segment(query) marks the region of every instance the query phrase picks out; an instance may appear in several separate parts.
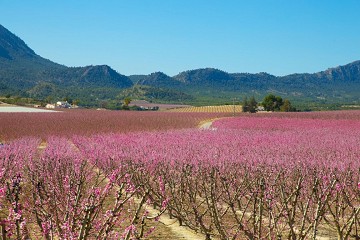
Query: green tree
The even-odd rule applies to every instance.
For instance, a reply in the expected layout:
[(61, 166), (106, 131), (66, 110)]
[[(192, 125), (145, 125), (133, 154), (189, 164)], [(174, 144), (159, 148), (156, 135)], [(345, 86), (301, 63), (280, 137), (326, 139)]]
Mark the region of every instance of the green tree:
[(248, 112), (249, 110), (249, 102), (246, 96), (245, 96), (242, 103), (243, 107), (243, 112)]
[(265, 96), (264, 100), (262, 101), (262, 105), (266, 111), (279, 111), (281, 106), (283, 105), (283, 101), (281, 97), (280, 96), (276, 96), (272, 94), (267, 94), (269, 95)]
[(124, 99), (124, 105), (127, 106), (130, 104), (131, 100), (131, 99), (132, 98), (128, 97)]
[(258, 110), (257, 109), (258, 104), (254, 96), (253, 96), (248, 100), (246, 96), (245, 96), (242, 103), (243, 105), (243, 112), (247, 112), (254, 113)]
[(126, 97), (124, 100), (124, 103), (121, 107), (122, 110), (130, 110), (129, 105), (131, 101), (131, 98), (130, 97)]
[(75, 101), (74, 99), (72, 103), (74, 103), (72, 104), (78, 106), (80, 102), (80, 100), (78, 99), (75, 99)]
[(257, 105), (258, 105), (257, 101), (256, 101), (254, 96), (252, 96), (249, 101), (248, 107), (248, 111), (251, 113), (255, 113), (257, 111), (256, 108), (257, 110)]
[(291, 104), (291, 102), (287, 99), (286, 98), (283, 102), (282, 106), (280, 107), (280, 111), (285, 112), (291, 112), (296, 111), (296, 107), (295, 109)]
[(46, 97), (45, 100), (46, 103), (52, 103), (53, 101), (53, 97), (50, 95)]
[(72, 98), (71, 98), (67, 96), (62, 99), (62, 100), (68, 102), (70, 104), (74, 103), (73, 102)]
[(278, 96), (276, 96), (275, 109), (277, 111), (279, 111), (281, 106), (283, 105), (283, 101), (282, 97)]
[(280, 111), (283, 112), (289, 112), (291, 108), (291, 104), (289, 100), (285, 99), (282, 106), (280, 107)]

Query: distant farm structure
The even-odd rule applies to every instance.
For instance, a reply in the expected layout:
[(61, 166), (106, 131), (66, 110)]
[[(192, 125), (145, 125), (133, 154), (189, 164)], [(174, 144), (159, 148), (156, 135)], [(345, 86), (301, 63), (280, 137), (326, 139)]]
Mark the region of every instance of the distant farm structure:
[(130, 107), (138, 107), (142, 110), (165, 110), (181, 108), (186, 108), (191, 107), (190, 105), (172, 104), (168, 104), (152, 103), (145, 100), (133, 100), (127, 105)]
[(52, 104), (50, 103), (45, 105), (45, 108), (51, 109), (60, 108), (75, 108), (79, 107), (77, 106), (73, 104), (73, 105), (69, 103), (66, 101), (57, 101), (56, 103)]

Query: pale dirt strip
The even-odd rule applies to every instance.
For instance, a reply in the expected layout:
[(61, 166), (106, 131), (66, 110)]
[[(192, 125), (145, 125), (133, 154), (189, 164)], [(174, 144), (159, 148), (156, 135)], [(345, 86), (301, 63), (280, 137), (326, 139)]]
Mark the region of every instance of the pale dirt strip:
[(204, 130), (215, 130), (215, 129), (211, 127), (214, 121), (216, 121), (220, 119), (223, 119), (221, 118), (211, 118), (213, 119), (209, 119), (202, 121), (198, 124), (198, 128)]
[(211, 125), (212, 125), (212, 121), (208, 121), (210, 122), (206, 122), (201, 125), (200, 128), (201, 129), (207, 130), (210, 129)]
[[(163, 213), (160, 217), (159, 222), (163, 223), (167, 229), (168, 228), (173, 234), (174, 232), (174, 238), (172, 239), (179, 239), (198, 240), (204, 240), (204, 235), (195, 232), (185, 226), (180, 226), (178, 221), (175, 219), (170, 219), (169, 215), (167, 213)], [(146, 207), (147, 211), (148, 210), (151, 215), (156, 216), (159, 212), (159, 211), (153, 208)]]

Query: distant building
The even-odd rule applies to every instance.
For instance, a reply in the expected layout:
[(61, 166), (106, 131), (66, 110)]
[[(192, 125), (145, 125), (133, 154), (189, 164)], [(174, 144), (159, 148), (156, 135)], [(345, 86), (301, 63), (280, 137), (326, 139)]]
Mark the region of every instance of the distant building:
[(159, 108), (158, 104), (154, 104), (149, 102), (145, 100), (132, 100), (128, 105), (128, 107), (135, 107), (138, 109), (136, 110), (141, 110), (145, 111), (148, 110), (155, 111), (159, 110)]
[(56, 107), (63, 108), (71, 108), (71, 104), (70, 104), (66, 101), (59, 101), (56, 103)]
[(155, 111), (159, 110), (159, 107), (157, 106), (149, 107), (151, 106), (140, 106), (138, 107), (142, 110), (148, 110)]
[(258, 106), (256, 109), (256, 111), (265, 111), (265, 108), (262, 106)]
[(51, 109), (55, 109), (55, 104), (46, 104), (45, 108)]

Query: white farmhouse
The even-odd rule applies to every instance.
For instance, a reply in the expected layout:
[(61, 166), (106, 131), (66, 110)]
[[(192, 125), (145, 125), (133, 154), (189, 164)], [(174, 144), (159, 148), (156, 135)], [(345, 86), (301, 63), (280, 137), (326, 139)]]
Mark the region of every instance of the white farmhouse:
[(63, 108), (71, 108), (71, 105), (66, 101), (59, 101), (56, 103), (56, 107)]
[(46, 104), (45, 108), (51, 109), (55, 109), (55, 105), (53, 104)]

